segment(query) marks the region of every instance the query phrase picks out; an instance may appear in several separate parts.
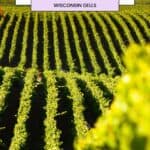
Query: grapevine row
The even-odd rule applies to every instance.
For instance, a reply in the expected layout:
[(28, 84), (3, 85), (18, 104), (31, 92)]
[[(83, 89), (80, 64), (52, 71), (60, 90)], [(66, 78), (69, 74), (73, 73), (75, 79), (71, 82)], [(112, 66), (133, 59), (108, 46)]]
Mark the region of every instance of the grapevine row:
[[(0, 26), (3, 28), (0, 32), (0, 66), (11, 66), (15, 67), (28, 68), (32, 67), (37, 68), (43, 70), (54, 70), (61, 71), (59, 70), (83, 73), (88, 72), (86, 71), (96, 74), (104, 73), (112, 76), (120, 74), (125, 71), (123, 65), (121, 58), (122, 53), (124, 53), (127, 46), (131, 43), (139, 42), (140, 44), (150, 41), (150, 28), (148, 19), (145, 17), (145, 14), (140, 15), (137, 13), (127, 13), (125, 14), (121, 12), (119, 13), (80, 13), (76, 14), (72, 13), (50, 13), (52, 14), (45, 13), (42, 15), (36, 12), (32, 14), (31, 13), (21, 14), (6, 14), (0, 21)], [(18, 39), (22, 32), (23, 33), (20, 42), (20, 44)], [(21, 27), (23, 27), (23, 32), (21, 31)], [(11, 29), (14, 28), (14, 31)]]
[[(43, 85), (43, 89), (45, 94), (45, 99), (43, 96), (42, 99), (47, 103), (43, 104), (45, 115), (43, 119), (43, 125), (44, 129), (42, 134), (44, 138), (44, 143), (40, 146), (46, 149), (58, 150), (65, 147), (71, 148), (63, 143), (68, 141), (64, 138), (65, 136), (68, 140), (70, 135), (75, 137), (79, 137), (85, 135), (89, 128), (93, 126), (100, 112), (104, 113), (106, 108), (108, 107), (112, 99), (104, 97), (107, 92), (105, 89), (110, 89), (109, 92), (113, 94), (114, 91), (112, 90), (116, 82), (114, 79), (106, 76), (91, 76), (90, 74), (82, 75), (74, 73), (65, 73), (63, 72), (57, 73), (50, 71), (45, 71), (42, 75), (34, 69), (29, 69), (28, 71), (24, 72), (21, 70), (6, 68), (5, 70), (1, 69), (3, 73), (2, 78), (2, 82), (0, 88), (3, 93), (1, 92), (0, 115), (5, 116), (6, 111), (5, 110), (9, 104), (7, 101), (8, 94), (12, 93), (12, 87), (14, 79), (18, 78), (17, 79), (19, 83), (24, 84), (20, 92), (19, 103), (18, 101), (19, 106), (15, 107), (17, 114), (15, 114), (16, 118), (16, 122), (14, 122), (14, 126), (11, 130), (11, 134), (9, 138), (10, 143), (6, 142), (4, 136), (0, 135), (0, 139), (5, 143), (10, 150), (15, 150), (24, 149), (31, 145), (30, 140), (31, 135), (33, 137), (34, 132), (30, 132), (29, 127), (29, 119), (33, 125), (34, 124), (32, 115), (33, 108), (38, 98), (33, 95), (37, 94), (35, 92), (38, 86)], [(68, 134), (64, 135), (66, 133), (65, 126), (62, 122), (64, 118), (64, 115), (67, 122), (68, 130)], [(75, 130), (75, 134), (70, 132), (73, 131), (72, 126), (68, 125), (74, 123)], [(70, 117), (69, 110), (71, 110), (73, 114), (73, 121)], [(60, 98), (60, 92), (64, 95), (67, 99)], [(2, 117), (0, 123), (0, 127), (3, 127), (1, 123), (6, 118)], [(60, 83), (62, 78), (67, 82), (65, 84)], [(2, 132), (5, 133), (8, 129), (10, 132), (9, 126), (6, 126), (6, 129)], [(103, 87), (98, 86), (99, 81), (103, 83)], [(40, 115), (39, 111), (43, 111), (40, 108), (35, 114)], [(95, 114), (88, 116), (87, 110), (91, 110), (90, 114)], [(67, 104), (68, 106), (59, 105), (60, 103)], [(36, 139), (32, 139), (35, 143), (38, 142)], [(69, 93), (65, 92), (67, 88)], [(15, 99), (10, 99), (15, 102)], [(63, 108), (69, 108), (70, 108), (66, 110)], [(10, 106), (8, 109), (12, 109)], [(68, 104), (72, 103), (72, 105)], [(35, 116), (38, 118), (39, 116)], [(74, 143), (70, 143), (70, 145)]]

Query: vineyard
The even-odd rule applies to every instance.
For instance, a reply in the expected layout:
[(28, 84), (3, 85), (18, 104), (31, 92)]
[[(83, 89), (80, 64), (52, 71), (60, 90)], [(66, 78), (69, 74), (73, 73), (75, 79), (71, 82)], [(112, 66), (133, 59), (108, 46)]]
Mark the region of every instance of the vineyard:
[(22, 7), (22, 11), (18, 8), (13, 8), (6, 7), (4, 15), (0, 17), (0, 108), (0, 149), (20, 150), (24, 149), (47, 150), (72, 150), (74, 141), (78, 137), (82, 136), (93, 126), (99, 115), (103, 114), (110, 105), (112, 101), (115, 92), (114, 88), (119, 76), (126, 70), (122, 60), (122, 56), (125, 52), (127, 47), (132, 43), (137, 43), (141, 44), (150, 42), (150, 14), (148, 6), (143, 6), (143, 13), (136, 9), (133, 11), (125, 9), (119, 12), (111, 12), (107, 13), (91, 12), (74, 13), (69, 12), (63, 13), (47, 13), (29, 12), (28, 8)]
[(0, 70), (0, 96), (0, 114), (1, 118), (0, 123), (3, 128), (0, 132), (1, 138), (6, 145), (3, 146), (7, 149), (9, 145), (11, 149), (27, 149), (32, 147), (34, 149), (42, 149), (43, 146), (46, 149), (59, 149), (60, 144), (63, 142), (64, 143), (60, 146), (65, 149), (72, 149), (73, 139), (74, 141), (75, 136), (80, 136), (84, 134), (90, 127), (93, 127), (94, 123), (99, 115), (104, 112), (106, 108), (110, 105), (114, 93), (113, 88), (115, 85), (117, 78), (113, 79), (108, 77), (104, 75), (95, 77), (88, 75), (81, 75), (73, 73), (68, 73), (60, 72), (59, 74), (49, 71), (42, 73), (37, 72), (34, 68), (25, 72), (17, 69), (6, 68)]
[(138, 43), (142, 43), (150, 41), (150, 24), (149, 17), (147, 13), (140, 14), (130, 13), (126, 14), (122, 13), (70, 13), (62, 14), (64, 13), (51, 13), (53, 14), (45, 13), (41, 14), (35, 13), (28, 13), (24, 14), (20, 13), (16, 14), (16, 13), (10, 15), (6, 12), (3, 18), (1, 18), (0, 23), (1, 30), (0, 31), (0, 65), (5, 66), (27, 68), (36, 68), (40, 70), (59, 70), (67, 71), (83, 73), (86, 72), (96, 73), (94, 74), (104, 73), (110, 75), (119, 75), (123, 72), (124, 68), (120, 57), (124, 52), (126, 48), (129, 44), (134, 42)]

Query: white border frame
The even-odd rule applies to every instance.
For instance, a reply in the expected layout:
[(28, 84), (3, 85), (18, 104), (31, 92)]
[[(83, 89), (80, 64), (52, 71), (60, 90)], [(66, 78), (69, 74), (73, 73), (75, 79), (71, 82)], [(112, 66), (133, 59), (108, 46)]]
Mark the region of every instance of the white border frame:
[(136, 3), (134, 1), (136, 0), (120, 0), (120, 5), (134, 5)]
[(16, 5), (31, 5), (31, 0), (16, 0)]

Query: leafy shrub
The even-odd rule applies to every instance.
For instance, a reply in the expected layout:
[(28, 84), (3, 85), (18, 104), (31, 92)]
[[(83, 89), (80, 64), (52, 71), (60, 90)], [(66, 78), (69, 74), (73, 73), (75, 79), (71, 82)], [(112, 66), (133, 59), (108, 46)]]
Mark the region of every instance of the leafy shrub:
[(150, 150), (150, 133), (149, 129), (150, 125), (150, 45), (146, 46), (131, 45), (124, 57), (124, 62), (128, 71), (128, 72), (124, 74), (119, 81), (117, 88), (117, 93), (115, 97), (114, 101), (111, 107), (104, 116), (100, 118), (96, 124), (95, 128), (90, 130), (85, 137), (81, 137), (83, 138), (77, 140), (75, 144), (76, 150)]

